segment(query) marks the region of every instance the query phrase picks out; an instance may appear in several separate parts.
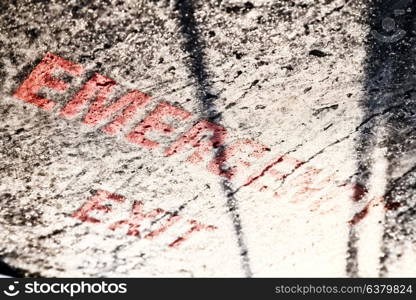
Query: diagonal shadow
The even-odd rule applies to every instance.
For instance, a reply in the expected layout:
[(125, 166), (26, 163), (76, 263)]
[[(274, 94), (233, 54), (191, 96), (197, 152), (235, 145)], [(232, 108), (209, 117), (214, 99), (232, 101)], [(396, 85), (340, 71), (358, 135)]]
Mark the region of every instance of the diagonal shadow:
[[(200, 117), (214, 123), (221, 121), (221, 113), (216, 109), (215, 100), (218, 98), (212, 90), (212, 82), (206, 67), (204, 49), (205, 47), (203, 41), (199, 36), (198, 25), (195, 19), (195, 14), (194, 1), (190, 0), (173, 0), (174, 4), (173, 8), (177, 15), (178, 22), (180, 26), (180, 31), (183, 37), (183, 45), (185, 52), (189, 54), (187, 61), (187, 66), (195, 81), (196, 96), (200, 104)], [(242, 268), (246, 277), (252, 277), (247, 245), (246, 244), (237, 201), (232, 183), (224, 177), (220, 183), (226, 199), (226, 203), (229, 214), (231, 218), (240, 254), (240, 259)], [(224, 149), (225, 141), (220, 141), (215, 154), (220, 154)], [(221, 165), (219, 169), (223, 169), (227, 166)]]
[(14, 268), (5, 263), (1, 260), (0, 261), (0, 275), (4, 275), (17, 278), (21, 278), (24, 277), (25, 272), (22, 270)]
[[(387, 185), (384, 197), (386, 209), (379, 272), (379, 276), (387, 276), (390, 264), (403, 254), (406, 244), (416, 244), (416, 172), (414, 155), (416, 154), (416, 36), (415, 28), (416, 16), (416, 0), (370, 0), (368, 7), (368, 22), (372, 30), (367, 37), (367, 58), (365, 68), (365, 81), (366, 97), (362, 100), (361, 107), (364, 121), (380, 112), (382, 117), (376, 118), (362, 130), (356, 144), (357, 174), (355, 180), (362, 186), (366, 187), (370, 184), (371, 172), (373, 165), (373, 152), (375, 147), (381, 147), (386, 149), (386, 160), (388, 165), (386, 171)], [(357, 243), (360, 237), (353, 224), (350, 228), (347, 257), (346, 272), (351, 277), (359, 277), (359, 269), (357, 257), (358, 253)]]

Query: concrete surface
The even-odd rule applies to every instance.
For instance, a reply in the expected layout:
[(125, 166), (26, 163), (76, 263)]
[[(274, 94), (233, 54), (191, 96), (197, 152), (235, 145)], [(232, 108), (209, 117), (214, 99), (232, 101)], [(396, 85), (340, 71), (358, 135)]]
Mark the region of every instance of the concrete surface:
[[(0, 258), (20, 276), (194, 276), (198, 277), (321, 276), (416, 276), (415, 228), (415, 158), (414, 61), (414, 2), (406, 1), (315, 0), (285, 1), (281, 0), (139, 1), (100, 0), (96, 1), (76, 1), (2, 0), (0, 4), (0, 114), (0, 173)], [(139, 108), (130, 123), (117, 135), (105, 134), (103, 121), (95, 126), (82, 123), (87, 110), (71, 119), (59, 114), (95, 72), (117, 81), (110, 102), (135, 89), (153, 97), (147, 106)], [(51, 53), (85, 68), (79, 77), (60, 71), (53, 74), (70, 84), (65, 91), (42, 87), (37, 94), (57, 103), (49, 111), (25, 100), (15, 93), (47, 54)], [(124, 137), (163, 101), (189, 113), (189, 117), (163, 119), (176, 130), (147, 133), (146, 137), (160, 144), (154, 150), (130, 142)], [(165, 152), (201, 119), (221, 126), (227, 131), (227, 138), (219, 137), (196, 164), (186, 160), (200, 144), (188, 143), (177, 153), (168, 156)], [(250, 149), (240, 148), (220, 168), (220, 175), (209, 171), (206, 167), (215, 156), (220, 157), (238, 140), (252, 140), (264, 145), (259, 156), (250, 156)], [(79, 211), (98, 193), (108, 192), (105, 206), (88, 212), (100, 222), (87, 222)], [(248, 161), (251, 165), (231, 178), (221, 175), (239, 160)], [(387, 26), (392, 19), (405, 33), (390, 39), (381, 37), (401, 32)], [(129, 234), (131, 216), (137, 217), (139, 235)], [(153, 238), (148, 235), (159, 228), (167, 229)]]

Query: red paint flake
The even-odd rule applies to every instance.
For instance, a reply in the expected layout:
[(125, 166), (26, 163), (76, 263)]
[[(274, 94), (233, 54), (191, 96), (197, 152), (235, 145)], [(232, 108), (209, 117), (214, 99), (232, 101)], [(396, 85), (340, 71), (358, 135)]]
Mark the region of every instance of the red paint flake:
[(155, 238), (164, 232), (170, 227), (172, 226), (180, 220), (181, 218), (182, 217), (178, 216), (171, 215), (168, 219), (165, 225), (162, 225), (160, 228), (153, 231), (146, 235), (145, 238), (149, 239), (153, 239)]
[[(165, 152), (166, 157), (183, 151), (187, 148), (194, 148), (193, 152), (186, 161), (195, 164), (204, 160), (204, 156), (215, 153), (215, 149), (223, 150), (208, 163), (208, 170), (220, 176), (230, 178), (247, 170), (251, 165), (250, 159), (254, 160), (263, 156), (265, 151), (271, 150), (256, 141), (248, 140), (239, 140), (225, 148), (226, 129), (219, 125), (201, 120), (171, 145)], [(88, 102), (92, 102), (82, 123), (93, 126), (116, 117), (102, 129), (105, 133), (113, 135), (119, 133), (134, 117), (138, 109), (148, 104), (152, 97), (138, 91), (131, 91), (117, 100), (110, 103), (109, 98), (116, 84), (114, 80), (96, 73), (62, 109), (59, 114), (67, 118), (73, 117), (81, 112)], [(80, 76), (83, 71), (83, 67), (68, 61), (53, 54), (48, 53), (17, 90), (13, 96), (22, 100), (36, 105), (46, 110), (50, 110), (55, 106), (55, 102), (37, 95), (42, 87), (64, 92), (70, 86), (65, 82), (54, 77), (54, 72), (59, 69), (64, 71), (74, 76)], [(158, 142), (145, 138), (147, 134), (154, 131), (170, 136), (177, 129), (163, 122), (164, 117), (172, 117), (182, 121), (191, 117), (190, 113), (175, 107), (165, 102), (161, 102), (146, 118), (129, 133), (124, 137), (130, 142), (153, 149), (159, 146)], [(250, 177), (243, 186), (252, 186), (255, 182), (261, 191), (269, 190), (269, 186), (257, 182), (266, 175), (272, 176), (275, 181), (282, 181), (305, 163), (289, 156), (283, 155), (267, 165), (258, 175)], [(84, 221), (98, 224), (100, 220), (88, 216), (91, 211), (102, 211), (106, 213), (111, 212), (111, 207), (101, 204), (106, 201), (124, 202), (124, 197), (103, 191), (100, 191), (72, 216)], [(307, 198), (323, 189), (325, 184), (329, 184), (334, 179), (330, 176), (316, 185), (313, 180), (321, 170), (312, 169), (300, 176), (290, 189), (297, 188), (295, 201)], [(142, 212), (143, 203), (135, 201), (132, 210), (132, 218), (119, 221), (109, 226), (112, 230), (125, 225), (129, 226), (128, 235), (139, 235), (140, 222), (147, 218), (151, 219), (165, 212), (161, 209), (156, 209), (147, 214)], [(182, 243), (191, 233), (205, 229), (212, 229), (216, 227), (203, 225), (192, 219), (190, 230), (169, 245), (174, 247)], [(363, 199), (367, 192), (366, 188), (359, 185), (343, 185), (341, 190), (353, 190), (352, 200), (357, 202)], [(179, 216), (171, 216), (165, 225), (147, 235), (146, 238), (155, 238), (178, 220)], [(368, 207), (356, 215), (351, 222), (355, 224), (357, 220), (366, 215)], [(248, 153), (246, 159), (240, 159), (235, 162), (231, 159), (243, 153)], [(397, 209), (400, 204), (395, 203), (386, 204), (386, 209)], [(286, 190), (278, 191), (275, 196), (282, 196)], [(319, 208), (319, 203), (314, 202), (314, 206)], [(249, 151), (244, 152), (247, 147)]]
[[(293, 187), (298, 189), (294, 196), (293, 202), (295, 203), (301, 201), (302, 197), (300, 197), (305, 195), (310, 196), (314, 193), (319, 191), (323, 188), (322, 186), (316, 187), (316, 183), (314, 182), (316, 179), (317, 175), (321, 173), (322, 171), (321, 169), (317, 169), (312, 168), (308, 169), (302, 174), (298, 176), (296, 182), (291, 185), (289, 189), (293, 191)], [(296, 199), (299, 197), (301, 199)]]

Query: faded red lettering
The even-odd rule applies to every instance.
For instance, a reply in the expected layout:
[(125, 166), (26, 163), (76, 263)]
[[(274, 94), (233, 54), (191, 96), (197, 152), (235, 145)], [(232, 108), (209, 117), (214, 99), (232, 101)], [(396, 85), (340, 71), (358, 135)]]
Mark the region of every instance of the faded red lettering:
[[(239, 172), (250, 167), (251, 163), (247, 161), (240, 159), (238, 161), (235, 165), (231, 166), (227, 164), (233, 156), (234, 156), (238, 153), (242, 153), (244, 148), (251, 148), (250, 154), (248, 154), (248, 158), (259, 158), (263, 156), (265, 151), (266, 151), (267, 147), (257, 142), (250, 140), (239, 140), (224, 149), (225, 150), (212, 160), (208, 165), (208, 169), (215, 174), (218, 175), (224, 176), (230, 179), (234, 176)], [(229, 168), (225, 171), (224, 168)]]
[(122, 114), (115, 119), (102, 130), (109, 134), (117, 134), (127, 122), (133, 118), (138, 108), (145, 106), (150, 100), (150, 96), (138, 91), (131, 91), (116, 101), (108, 105), (108, 99), (117, 82), (111, 79), (96, 73), (66, 105), (61, 111), (60, 114), (65, 117), (70, 118), (80, 113), (81, 109), (90, 101), (95, 100), (91, 105), (83, 121), (86, 124), (91, 125), (95, 125), (104, 120), (109, 119), (114, 114), (120, 111), (124, 108)]
[(134, 201), (132, 209), (132, 215), (130, 219), (118, 221), (109, 226), (109, 230), (114, 230), (125, 225), (129, 226), (127, 234), (134, 236), (140, 236), (140, 232), (139, 229), (143, 220), (147, 218), (149, 219), (153, 219), (161, 215), (165, 211), (159, 208), (155, 209), (148, 213), (143, 213), (143, 203), (139, 201)]
[(191, 228), (181, 236), (179, 237), (168, 246), (171, 247), (177, 247), (185, 241), (189, 239), (189, 238), (193, 233), (198, 232), (202, 230), (213, 230), (217, 229), (217, 227), (210, 225), (205, 225), (200, 223), (195, 220), (190, 220), (189, 222), (191, 226)]

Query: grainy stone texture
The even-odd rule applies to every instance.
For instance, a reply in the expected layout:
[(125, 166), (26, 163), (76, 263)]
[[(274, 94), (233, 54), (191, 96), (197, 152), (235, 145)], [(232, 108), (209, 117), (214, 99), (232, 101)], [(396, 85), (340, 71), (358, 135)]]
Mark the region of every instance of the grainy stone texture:
[[(388, 276), (415, 275), (414, 174), (414, 124), (413, 94), (411, 86), (397, 88), (392, 77), (401, 70), (406, 74), (397, 79), (400, 84), (413, 78), (402, 62), (410, 68), (414, 66), (410, 54), (414, 34), (406, 23), (407, 36), (398, 42), (385, 45), (371, 38), (371, 29), (379, 29), (382, 18), (392, 14), (385, 1), (306, 0), (198, 1), (73, 1), (0, 1), (0, 114), (0, 241), (0, 258), (25, 276)], [(185, 162), (186, 153), (166, 157), (161, 149), (149, 150), (126, 141), (123, 137), (106, 135), (99, 128), (83, 125), (81, 116), (68, 121), (57, 113), (96, 71), (118, 82), (113, 99), (133, 89), (152, 95), (153, 101), (136, 115), (137, 124), (162, 100), (191, 113), (191, 119), (175, 123), (177, 130), (172, 136), (150, 135), (165, 148), (203, 118), (227, 129), (227, 145), (238, 139), (257, 140), (270, 148), (266, 155), (254, 161), (250, 168), (230, 181), (208, 172), (203, 163), (194, 165)], [(102, 224), (84, 223), (70, 216), (99, 189), (125, 196), (127, 202), (113, 207), (114, 212), (100, 216), (106, 225), (128, 217), (133, 200), (143, 201), (145, 210), (158, 208), (214, 226), (215, 230), (201, 230), (176, 248), (168, 247), (169, 243), (190, 226), (183, 220), (154, 240), (128, 236), (121, 230), (112, 231)], [(48, 51), (83, 66), (87, 69), (80, 78), (66, 78), (71, 87), (62, 93), (42, 88), (41, 93), (59, 104), (51, 111), (45, 111), (12, 95)], [(284, 153), (305, 163), (279, 182), (267, 174), (256, 181), (260, 186), (243, 185), (249, 176), (260, 174), (271, 162)], [(366, 195), (354, 201), (356, 191), (342, 189), (347, 183), (365, 186)], [(349, 221), (365, 209), (365, 218), (353, 226)]]

